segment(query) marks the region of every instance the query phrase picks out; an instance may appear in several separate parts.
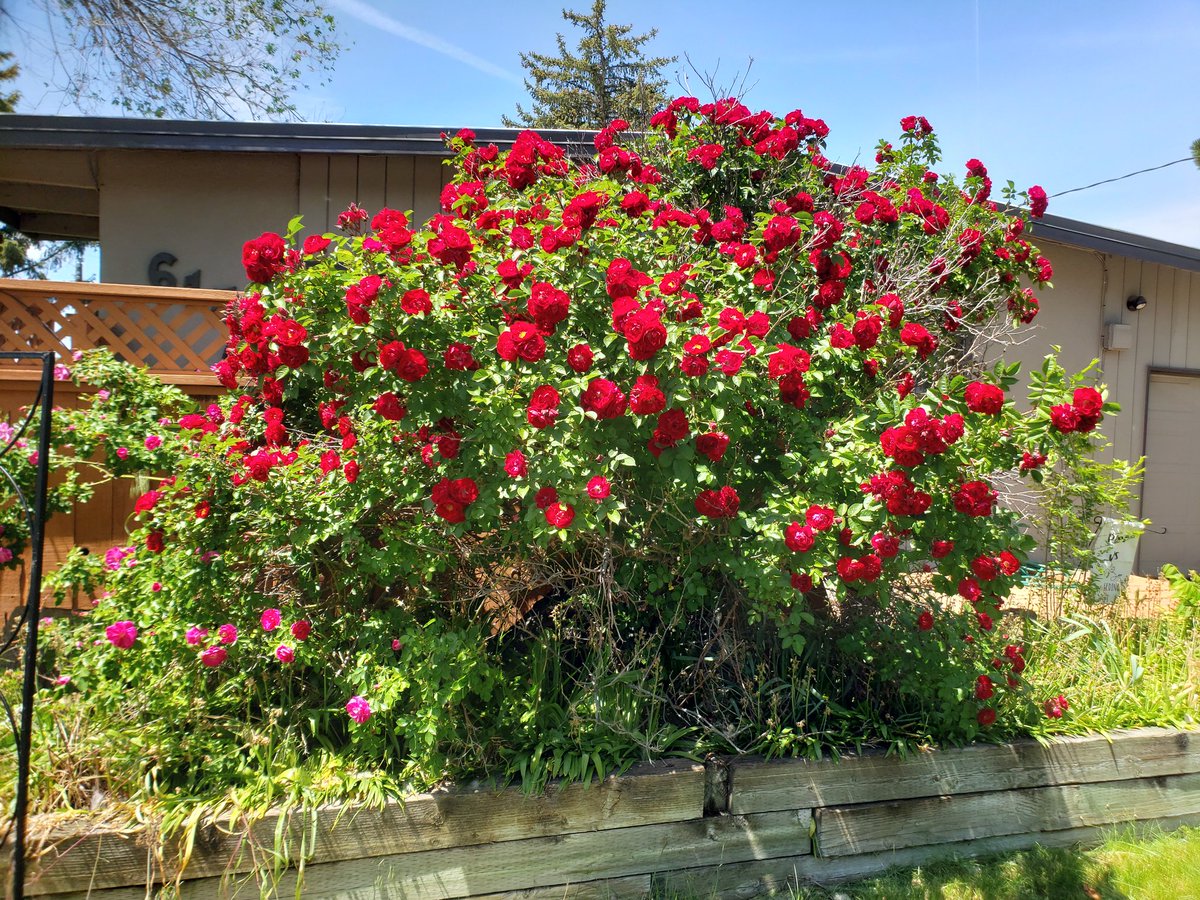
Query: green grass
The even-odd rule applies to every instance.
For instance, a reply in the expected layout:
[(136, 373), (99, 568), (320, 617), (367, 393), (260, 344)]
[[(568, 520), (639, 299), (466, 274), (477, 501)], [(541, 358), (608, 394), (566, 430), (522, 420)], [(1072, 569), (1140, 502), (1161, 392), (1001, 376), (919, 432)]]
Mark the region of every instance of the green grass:
[(1034, 735), (1057, 733), (1083, 734), (1150, 725), (1191, 728), (1200, 720), (1200, 629), (1176, 617), (1137, 618), (1094, 608), (1086, 613), (1074, 610), (1058, 620), (1027, 622), (1024, 636), (1029, 649), (1028, 684), (1034, 697), (1068, 696), (1072, 708), (1061, 720), (1046, 719), (1037, 713), (1017, 730)]
[(1099, 847), (1089, 850), (1035, 848), (972, 860), (951, 860), (916, 868), (895, 870), (875, 878), (828, 888), (804, 888), (792, 895), (795, 900), (976, 900), (1189, 900), (1200, 899), (1200, 828), (1184, 827), (1168, 833), (1159, 832), (1138, 836), (1130, 829), (1116, 832)]

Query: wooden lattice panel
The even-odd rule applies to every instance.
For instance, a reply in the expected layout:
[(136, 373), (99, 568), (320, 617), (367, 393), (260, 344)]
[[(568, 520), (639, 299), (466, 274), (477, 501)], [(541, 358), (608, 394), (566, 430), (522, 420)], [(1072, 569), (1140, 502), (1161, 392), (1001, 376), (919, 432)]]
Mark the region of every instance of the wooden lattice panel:
[(231, 292), (115, 285), (21, 281), (0, 278), (0, 350), (54, 350), (67, 359), (75, 350), (107, 347), (120, 359), (143, 366), (164, 378), (197, 377), (211, 379), (210, 367), (221, 358), (225, 335), (220, 311), (232, 296)]

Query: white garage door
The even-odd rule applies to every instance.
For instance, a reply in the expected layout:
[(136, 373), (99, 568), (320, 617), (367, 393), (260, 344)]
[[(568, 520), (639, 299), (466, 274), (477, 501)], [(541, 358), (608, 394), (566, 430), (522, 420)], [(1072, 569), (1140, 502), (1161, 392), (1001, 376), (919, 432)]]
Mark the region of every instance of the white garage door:
[(1146, 466), (1143, 493), (1142, 516), (1153, 520), (1152, 529), (1168, 529), (1165, 535), (1148, 532), (1142, 537), (1139, 569), (1147, 574), (1156, 573), (1164, 563), (1171, 562), (1183, 570), (1200, 569), (1200, 376), (1152, 373), (1150, 377), (1146, 431)]

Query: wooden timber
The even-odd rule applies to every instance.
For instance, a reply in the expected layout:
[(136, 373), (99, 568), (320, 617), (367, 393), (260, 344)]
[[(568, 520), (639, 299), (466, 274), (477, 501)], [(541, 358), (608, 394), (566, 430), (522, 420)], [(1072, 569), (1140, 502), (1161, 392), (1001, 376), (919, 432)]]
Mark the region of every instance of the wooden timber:
[(816, 813), (816, 840), (822, 857), (836, 857), (1015, 834), (1030, 834), (1183, 815), (1200, 815), (1200, 773), (1180, 775), (926, 798), (820, 809)]
[[(147, 887), (179, 879), (181, 898), (292, 896), (330, 900), (381, 898), (605, 898), (685, 893), (711, 897), (749, 898), (804, 882), (833, 882), (877, 873), (893, 865), (917, 865), (938, 858), (1008, 851), (1033, 845), (1068, 846), (1098, 842), (1113, 826), (1171, 827), (1200, 822), (1200, 732), (1141, 729), (1123, 733), (925, 753), (908, 758), (866, 757), (812, 763), (742, 760), (652, 763), (589, 788), (576, 785), (531, 798), (517, 791), (457, 790), (420, 795), (382, 809), (321, 809), (307, 819), (274, 814), (246, 829), (203, 829), (186, 869), (170, 863), (173, 847), (155, 857), (139, 832), (92, 831), (69, 822), (47, 839), (29, 894), (61, 900), (132, 900), (147, 897)], [(714, 766), (731, 773), (730, 813), (714, 814), (712, 787)], [(738, 812), (747, 803), (797, 805), (757, 812)]]
[(1031, 741), (918, 753), (904, 759), (880, 755), (842, 758), (836, 765), (827, 761), (789, 760), (778, 761), (736, 760), (730, 761), (730, 812), (740, 814), (801, 807), (825, 807), (867, 802), (1078, 783), (1200, 772), (1200, 734), (1161, 728), (1148, 728), (1130, 732), (1062, 738), (1044, 745)]

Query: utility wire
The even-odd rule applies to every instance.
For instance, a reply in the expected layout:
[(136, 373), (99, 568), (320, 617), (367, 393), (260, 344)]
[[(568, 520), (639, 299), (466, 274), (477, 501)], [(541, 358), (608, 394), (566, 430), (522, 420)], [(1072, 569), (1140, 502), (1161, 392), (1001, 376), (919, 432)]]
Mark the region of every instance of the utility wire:
[(1100, 181), (1084, 186), (1055, 193), (1049, 196), (1052, 198), (1060, 197), (1067, 194), (1083, 191), (1102, 185), (1126, 179), (1141, 174), (1165, 168), (1185, 162), (1192, 161), (1194, 157), (1190, 156), (1149, 168), (1143, 169), (1120, 176)]

